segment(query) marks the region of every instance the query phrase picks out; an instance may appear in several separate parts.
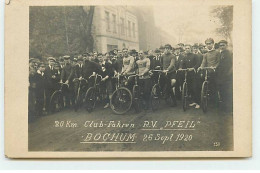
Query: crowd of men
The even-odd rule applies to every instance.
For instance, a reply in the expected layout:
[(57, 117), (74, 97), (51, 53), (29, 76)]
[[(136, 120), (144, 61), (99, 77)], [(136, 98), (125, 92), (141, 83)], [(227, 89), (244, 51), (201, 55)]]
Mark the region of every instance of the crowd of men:
[[(232, 112), (233, 71), (232, 66), (233, 53), (227, 49), (228, 45), (227, 41), (222, 40), (217, 43), (211, 38), (205, 39), (205, 44), (199, 44), (197, 43), (193, 45), (180, 43), (173, 48), (169, 43), (155, 50), (150, 50), (146, 52), (142, 51), (130, 50), (123, 48), (122, 51), (116, 49), (104, 54), (98, 53), (86, 53), (72, 57), (67, 55), (57, 58), (51, 57), (47, 58), (48, 64), (40, 61), (35, 58), (30, 58), (29, 63), (29, 113), (37, 115), (41, 115), (45, 112), (49, 113), (50, 97), (60, 86), (60, 81), (70, 85), (65, 95), (65, 103), (66, 107), (70, 107), (74, 105), (75, 94), (78, 86), (74, 81), (75, 78), (82, 79), (88, 79), (92, 75), (98, 74), (102, 76), (102, 82), (107, 94), (106, 102), (104, 108), (109, 108), (109, 100), (115, 88), (115, 84), (113, 77), (119, 74), (128, 76), (134, 74), (139, 74), (139, 86), (143, 89), (144, 108), (149, 109), (149, 102), (151, 94), (151, 88), (156, 80), (156, 75), (152, 75), (151, 70), (162, 70), (162, 74), (161, 82), (165, 92), (164, 97), (171, 97), (173, 107), (177, 105), (177, 100), (181, 99), (181, 87), (184, 80), (184, 73), (178, 71), (178, 69), (188, 69), (188, 73), (187, 78), (189, 94), (191, 97), (190, 107), (200, 108), (200, 97), (201, 87), (204, 80), (205, 73), (199, 73), (203, 67), (211, 67), (217, 71), (209, 71), (211, 88), (213, 97), (218, 95), (218, 99), (223, 102), (224, 107), (221, 110)], [(131, 91), (134, 84), (134, 79), (130, 77), (127, 86)]]

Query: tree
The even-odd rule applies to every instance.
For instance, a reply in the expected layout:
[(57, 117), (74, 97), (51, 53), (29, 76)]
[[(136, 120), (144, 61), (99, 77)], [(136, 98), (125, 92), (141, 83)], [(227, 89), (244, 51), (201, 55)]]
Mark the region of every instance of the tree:
[(72, 55), (85, 52), (86, 51), (93, 51), (93, 43), (92, 30), (91, 32), (94, 12), (94, 7), (90, 7), (87, 11), (86, 7), (78, 6), (71, 6), (67, 7), (63, 7), (30, 7), (29, 33), (30, 37), (30, 57), (35, 57), (40, 58), (44, 57), (53, 56), (58, 57), (67, 54)]
[(211, 12), (214, 18), (217, 18), (220, 24), (221, 25), (217, 28), (216, 29), (216, 33), (220, 35), (230, 42), (232, 45), (232, 40), (233, 22), (233, 6), (215, 6), (212, 10)]

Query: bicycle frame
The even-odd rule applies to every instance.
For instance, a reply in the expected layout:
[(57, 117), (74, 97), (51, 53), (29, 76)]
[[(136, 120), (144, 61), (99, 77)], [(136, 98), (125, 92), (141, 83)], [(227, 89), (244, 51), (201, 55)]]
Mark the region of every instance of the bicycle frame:
[[(208, 83), (208, 70), (213, 70), (215, 73), (215, 69), (217, 68), (208, 67), (199, 68), (202, 70), (205, 70), (205, 76), (204, 81), (207, 81)], [(197, 70), (199, 71), (201, 70)]]
[(96, 77), (94, 79), (94, 83), (93, 87), (96, 89), (98, 85), (99, 87), (99, 84), (97, 84), (97, 78), (100, 77), (102, 81), (102, 76), (97, 74), (96, 75), (92, 75), (88, 78), (91, 79), (91, 77)]
[(69, 84), (63, 83), (64, 82), (59, 82), (60, 85), (61, 83), (60, 89), (58, 91), (62, 92), (63, 86), (63, 85), (67, 85), (68, 89), (69, 88)]

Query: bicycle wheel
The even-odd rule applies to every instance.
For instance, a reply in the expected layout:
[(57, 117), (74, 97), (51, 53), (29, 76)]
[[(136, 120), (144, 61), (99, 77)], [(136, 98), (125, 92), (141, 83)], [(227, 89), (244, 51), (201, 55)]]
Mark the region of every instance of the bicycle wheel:
[(112, 111), (117, 114), (123, 114), (127, 112), (131, 107), (132, 103), (132, 95), (129, 89), (125, 88), (126, 87), (121, 87), (114, 91), (111, 97), (110, 103)]
[(182, 94), (182, 103), (183, 111), (186, 111), (187, 107), (187, 100), (188, 94), (187, 83), (185, 82), (183, 83)]
[(204, 113), (208, 112), (207, 111), (208, 103), (208, 82), (206, 81), (204, 81), (202, 85), (201, 94), (201, 106)]
[(52, 113), (60, 111), (64, 106), (63, 97), (63, 96), (61, 92), (62, 91), (55, 91), (52, 95), (50, 101), (50, 110)]
[(138, 85), (134, 85), (132, 94), (133, 102), (133, 106), (136, 112), (140, 112), (141, 106), (141, 104), (140, 93), (141, 95), (140, 91), (140, 87)]
[(96, 92), (94, 87), (90, 87), (87, 91), (86, 93), (85, 100), (86, 108), (88, 112), (90, 112), (95, 108), (96, 100)]
[(152, 87), (151, 96), (151, 106), (153, 111), (159, 110), (158, 109), (160, 104), (160, 89), (158, 84), (156, 84)]
[(77, 92), (74, 105), (74, 110), (76, 113), (78, 109), (80, 104), (80, 86), (77, 91)]

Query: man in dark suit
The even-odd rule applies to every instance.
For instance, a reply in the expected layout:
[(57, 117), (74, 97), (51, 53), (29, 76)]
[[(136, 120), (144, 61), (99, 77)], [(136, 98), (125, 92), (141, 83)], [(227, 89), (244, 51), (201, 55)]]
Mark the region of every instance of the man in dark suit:
[(55, 78), (56, 80), (55, 73), (54, 65), (55, 63), (55, 58), (51, 57), (50, 57), (46, 60), (48, 60), (48, 65), (45, 69), (44, 74), (45, 72), (46, 82), (45, 94), (46, 96), (46, 104), (45, 102), (46, 108), (46, 112), (49, 112), (50, 100), (51, 96), (55, 90)]
[(71, 56), (67, 55), (63, 57), (64, 59), (65, 65), (63, 69), (62, 68), (61, 78), (61, 82), (66, 82), (64, 83), (69, 84), (69, 88), (66, 90), (65, 94), (66, 106), (67, 108), (70, 107), (71, 103), (73, 104), (74, 102), (74, 91), (73, 93), (74, 87), (72, 81), (74, 77), (74, 72), (72, 64), (70, 62), (70, 57)]
[(228, 51), (227, 46), (228, 44), (226, 40), (222, 40), (219, 42), (220, 56), (220, 60), (219, 65), (216, 69), (216, 81), (217, 85), (220, 95), (220, 97), (222, 101), (222, 110), (229, 113), (233, 111), (233, 54), (229, 49)]
[(36, 111), (36, 116), (41, 116), (43, 111), (44, 101), (44, 91), (46, 82), (45, 73), (44, 74), (45, 69), (45, 65), (43, 63), (39, 63), (38, 65), (37, 72), (35, 74), (35, 80), (36, 86), (35, 91), (36, 103), (35, 107)]
[[(174, 54), (176, 58), (176, 70), (180, 69), (181, 67), (182, 69), (181, 65), (184, 59), (184, 55), (181, 52), (181, 47), (178, 45), (175, 46)], [(181, 89), (184, 79), (184, 74), (182, 73), (177, 73), (176, 80), (176, 97), (179, 101), (181, 98)]]
[[(74, 66), (74, 78), (78, 78), (79, 80), (73, 80), (74, 86), (74, 93), (77, 94), (78, 86), (79, 88), (80, 81), (82, 79), (84, 75), (83, 73), (84, 71), (83, 69), (85, 68), (85, 64), (83, 62), (83, 57), (81, 55), (78, 57), (78, 61), (77, 65)], [(86, 86), (81, 88), (83, 89), (84, 87), (84, 92), (87, 88), (87, 85), (86, 81), (82, 80), (84, 81), (81, 81), (81, 86)]]

